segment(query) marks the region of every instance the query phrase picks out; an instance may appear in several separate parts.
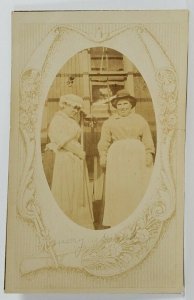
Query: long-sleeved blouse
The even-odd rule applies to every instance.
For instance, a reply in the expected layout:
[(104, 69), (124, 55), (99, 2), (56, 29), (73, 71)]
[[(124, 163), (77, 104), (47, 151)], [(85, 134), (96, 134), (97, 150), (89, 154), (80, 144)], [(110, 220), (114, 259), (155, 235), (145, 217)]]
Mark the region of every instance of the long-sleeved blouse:
[(77, 155), (81, 152), (82, 152), (82, 148), (78, 140), (80, 136), (81, 132), (80, 126), (77, 124), (75, 120), (67, 116), (64, 112), (60, 111), (56, 113), (55, 114), (50, 124), (48, 134), (51, 141), (50, 147), (52, 147), (52, 144), (56, 146), (58, 150), (62, 148), (68, 150)]
[(109, 148), (112, 143), (118, 140), (122, 140), (130, 138), (140, 140), (144, 144), (146, 153), (155, 153), (155, 149), (150, 129), (147, 121), (140, 115), (132, 111), (128, 116), (124, 117), (116, 114), (112, 116), (107, 120), (104, 123), (102, 127), (101, 136), (98, 146), (98, 150), (101, 158), (106, 160), (107, 154)]

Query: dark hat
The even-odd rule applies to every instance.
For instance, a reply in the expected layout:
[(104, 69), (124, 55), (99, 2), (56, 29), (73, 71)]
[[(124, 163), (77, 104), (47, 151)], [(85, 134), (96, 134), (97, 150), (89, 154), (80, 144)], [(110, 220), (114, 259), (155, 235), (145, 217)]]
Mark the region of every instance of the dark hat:
[(117, 108), (117, 104), (119, 100), (128, 100), (131, 104), (133, 108), (136, 104), (136, 100), (137, 102), (136, 98), (131, 95), (130, 94), (127, 90), (123, 89), (121, 90), (119, 90), (116, 95), (111, 101), (113, 107)]

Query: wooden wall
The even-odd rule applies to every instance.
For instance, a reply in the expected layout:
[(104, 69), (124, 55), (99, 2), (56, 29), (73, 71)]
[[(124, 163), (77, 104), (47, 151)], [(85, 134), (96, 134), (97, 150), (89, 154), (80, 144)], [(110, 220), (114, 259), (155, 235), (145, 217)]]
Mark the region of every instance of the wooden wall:
[[(101, 60), (102, 48), (95, 48), (88, 51), (85, 50), (75, 55), (66, 63), (64, 65), (58, 73), (49, 91), (45, 104), (45, 108), (43, 113), (41, 137), (42, 146), (48, 142), (47, 131), (50, 122), (55, 112), (59, 109), (58, 102), (61, 95), (72, 93), (82, 96), (85, 101), (86, 110), (89, 112), (90, 101), (92, 101), (92, 85), (94, 90), (94, 86), (98, 87), (102, 83), (98, 82), (96, 78), (101, 78), (104, 80), (103, 84), (106, 84), (107, 77), (110, 81), (110, 87), (114, 82), (117, 89), (124, 87), (129, 90), (131, 94), (137, 98), (136, 112), (145, 117), (150, 126), (155, 144), (156, 142), (156, 133), (155, 116), (151, 97), (146, 84), (141, 75), (132, 63), (128, 59), (118, 52), (109, 50), (108, 55), (110, 59), (106, 62), (104, 53), (103, 61)], [(99, 77), (94, 76), (95, 70), (97, 74), (100, 70), (100, 66), (102, 66), (102, 70), (105, 74), (107, 65), (108, 67), (108, 72), (109, 76)]]
[[(47, 99), (46, 98), (44, 113), (43, 111), (42, 130), (41, 132), (42, 144), (46, 144), (48, 140), (47, 135), (47, 130), (51, 120), (54, 114), (59, 108), (58, 104), (60, 96), (66, 94), (72, 94), (70, 93), (76, 94), (84, 98), (87, 93), (84, 90), (84, 75), (89, 76), (89, 66), (88, 51), (82, 51), (74, 56), (68, 61), (64, 65), (60, 70), (56, 76), (50, 88)], [(89, 88), (89, 79), (88, 82), (88, 90)], [(88, 93), (89, 95), (89, 90)]]

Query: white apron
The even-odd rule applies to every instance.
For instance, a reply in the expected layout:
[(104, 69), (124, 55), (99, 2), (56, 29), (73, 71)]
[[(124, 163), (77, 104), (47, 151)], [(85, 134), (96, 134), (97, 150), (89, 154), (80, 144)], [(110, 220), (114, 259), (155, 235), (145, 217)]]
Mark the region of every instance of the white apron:
[(125, 139), (123, 140), (115, 141), (110, 147), (108, 151), (106, 172), (105, 189), (105, 201), (103, 223), (104, 225), (113, 226), (118, 224), (126, 219), (133, 212), (140, 202), (145, 192), (147, 186), (148, 180), (148, 176), (152, 173), (147, 171), (146, 165), (145, 148), (144, 144), (140, 141), (136, 139)]

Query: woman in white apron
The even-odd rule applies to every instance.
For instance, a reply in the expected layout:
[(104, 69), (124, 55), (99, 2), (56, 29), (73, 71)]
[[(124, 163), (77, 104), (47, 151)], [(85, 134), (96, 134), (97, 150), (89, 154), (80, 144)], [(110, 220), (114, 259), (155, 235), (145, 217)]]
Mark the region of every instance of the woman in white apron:
[(105, 225), (112, 226), (116, 225), (127, 218), (134, 210), (138, 205), (144, 195), (149, 179), (153, 163), (153, 155), (155, 151), (150, 129), (146, 120), (140, 115), (135, 113), (133, 108), (136, 106), (136, 99), (129, 94), (126, 90), (120, 90), (112, 101), (112, 105), (116, 108), (116, 113), (112, 115), (109, 119), (105, 121), (102, 127), (101, 136), (98, 147), (100, 158), (100, 164), (102, 168), (106, 168), (105, 189), (105, 200), (103, 223)]
[(83, 105), (83, 99), (76, 95), (71, 94), (69, 95), (65, 95), (60, 98), (59, 105), (62, 109), (60, 111), (56, 112), (50, 124), (48, 133), (51, 143), (47, 145), (47, 149), (53, 150), (55, 153), (55, 158), (51, 190), (59, 206), (68, 217), (78, 224), (79, 224), (88, 228), (93, 228), (93, 218), (91, 206), (91, 196), (89, 192), (89, 182), (85, 158), (85, 154), (79, 141), (81, 129), (76, 119)]

